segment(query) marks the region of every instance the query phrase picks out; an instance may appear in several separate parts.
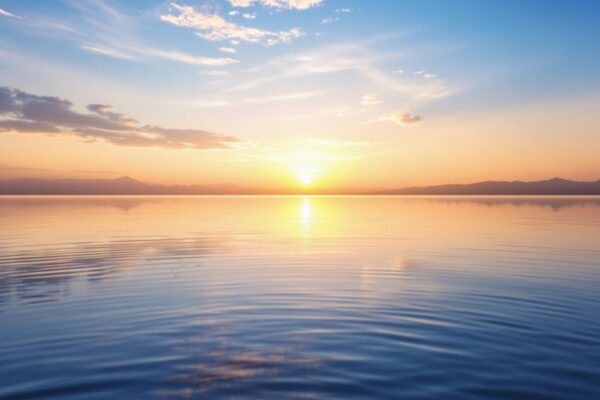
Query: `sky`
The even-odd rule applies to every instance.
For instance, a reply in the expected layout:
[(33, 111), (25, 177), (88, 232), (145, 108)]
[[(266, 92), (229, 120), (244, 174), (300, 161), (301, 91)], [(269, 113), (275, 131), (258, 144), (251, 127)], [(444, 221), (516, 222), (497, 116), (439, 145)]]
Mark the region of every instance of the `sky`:
[(254, 188), (372, 189), (492, 180), (539, 180), (557, 176), (579, 180), (600, 180), (600, 1), (531, 1), (237, 0), (118, 1), (114, 0), (0, 0), (0, 179), (28, 177), (109, 179), (127, 175), (146, 182), (165, 184), (234, 184)]

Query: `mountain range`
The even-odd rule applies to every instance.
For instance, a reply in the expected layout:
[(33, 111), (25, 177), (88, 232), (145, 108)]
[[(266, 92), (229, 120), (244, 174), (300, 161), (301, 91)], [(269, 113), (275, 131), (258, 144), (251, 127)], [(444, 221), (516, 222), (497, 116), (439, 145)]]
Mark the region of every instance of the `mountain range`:
[[(294, 192), (287, 190), (263, 190), (232, 185), (161, 185), (145, 183), (129, 177), (122, 177), (115, 179), (44, 179), (24, 178), (0, 181), (0, 195), (218, 195), (241, 194), (289, 194)], [(387, 195), (600, 195), (600, 180), (589, 182), (581, 182), (557, 178), (546, 180), (529, 182), (521, 181), (489, 181), (467, 184), (457, 184), (377, 190), (347, 190), (339, 189), (318, 193), (325, 194), (364, 194)]]

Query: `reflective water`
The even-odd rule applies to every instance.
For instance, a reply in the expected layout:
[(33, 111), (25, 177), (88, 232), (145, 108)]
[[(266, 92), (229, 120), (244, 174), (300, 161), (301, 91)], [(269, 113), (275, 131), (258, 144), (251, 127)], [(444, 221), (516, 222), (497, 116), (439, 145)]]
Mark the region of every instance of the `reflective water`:
[(391, 398), (424, 399), (600, 399), (600, 198), (320, 197), (0, 197), (0, 399), (180, 399)]

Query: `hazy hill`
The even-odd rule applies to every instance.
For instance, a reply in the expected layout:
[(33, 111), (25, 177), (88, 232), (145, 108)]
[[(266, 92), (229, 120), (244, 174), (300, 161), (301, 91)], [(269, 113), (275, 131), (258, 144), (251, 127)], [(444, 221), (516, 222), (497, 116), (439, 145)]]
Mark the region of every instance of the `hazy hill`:
[(206, 194), (225, 194), (256, 193), (258, 192), (231, 185), (207, 185), (171, 186), (147, 184), (128, 177), (122, 177), (115, 179), (66, 179), (46, 180), (29, 178), (0, 181), (0, 194), (44, 194), (49, 195), (94, 194), (147, 195)]
[[(185, 185), (173, 186), (149, 184), (138, 181), (129, 177), (122, 177), (115, 179), (59, 179), (49, 180), (28, 178), (0, 181), (0, 194), (11, 195), (74, 195), (181, 195), (204, 194), (284, 194), (289, 192), (284, 190), (278, 191), (261, 190), (230, 185)], [(421, 195), (600, 195), (600, 181), (590, 182), (580, 182), (556, 178), (548, 180), (531, 182), (515, 181), (511, 182), (497, 181), (491, 181), (469, 184), (457, 184), (371, 191), (339, 190), (327, 192), (333, 194), (342, 194)]]
[(414, 187), (392, 190), (386, 190), (375, 192), (379, 194), (432, 195), (587, 195), (600, 194), (600, 181), (590, 182), (584, 182), (572, 181), (559, 178), (554, 178), (548, 180), (528, 182), (520, 181), (514, 181), (510, 182), (502, 181), (490, 181), (468, 184), (455, 184), (420, 187)]

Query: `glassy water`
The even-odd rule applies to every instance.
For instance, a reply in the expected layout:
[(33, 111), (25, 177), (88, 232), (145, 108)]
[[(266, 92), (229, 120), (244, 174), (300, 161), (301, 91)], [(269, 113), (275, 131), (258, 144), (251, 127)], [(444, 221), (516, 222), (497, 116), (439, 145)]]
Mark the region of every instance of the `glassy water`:
[(600, 399), (600, 198), (306, 197), (0, 197), (0, 399), (288, 399), (386, 399)]

